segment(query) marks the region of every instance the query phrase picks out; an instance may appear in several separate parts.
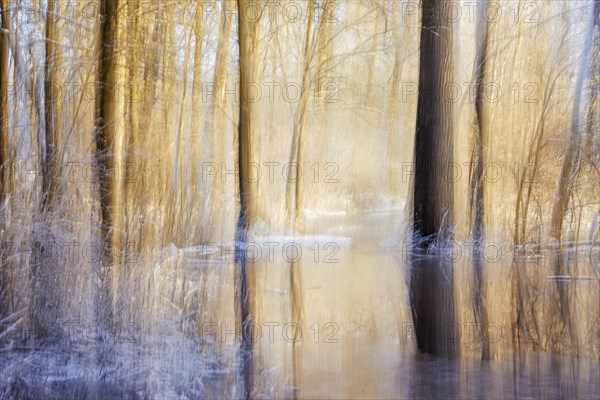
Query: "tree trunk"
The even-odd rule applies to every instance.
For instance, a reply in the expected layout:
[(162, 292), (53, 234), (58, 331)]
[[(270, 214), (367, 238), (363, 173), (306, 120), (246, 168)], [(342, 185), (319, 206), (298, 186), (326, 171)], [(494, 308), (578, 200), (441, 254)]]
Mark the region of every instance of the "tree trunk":
[[(315, 43), (313, 43), (314, 15), (316, 4), (315, 0), (312, 0), (308, 5), (308, 18), (306, 31), (302, 77), (302, 82), (300, 102), (296, 114), (290, 154), (290, 165), (296, 165), (298, 173), (303, 169), (301, 166), (303, 149), (304, 133), (308, 117), (308, 100), (310, 96), (311, 72), (311, 66), (315, 49)], [(303, 177), (296, 174), (295, 179), (289, 179), (287, 183), (286, 194), (286, 204), (288, 223), (289, 227), (293, 230), (297, 229), (298, 224), (302, 209), (301, 197), (302, 181)]]
[[(216, 96), (210, 103), (207, 115), (211, 123), (206, 125), (211, 137), (210, 158), (218, 164), (217, 169), (221, 171), (222, 166), (218, 161), (227, 161), (226, 155), (227, 151), (225, 146), (227, 111), (224, 93), (229, 69), (229, 63), (231, 34), (235, 19), (230, 13), (234, 12), (235, 4), (227, 0), (223, 0), (221, 5), (222, 15), (216, 52), (214, 79), (213, 83), (217, 87)], [(227, 194), (230, 189), (229, 184), (222, 180), (221, 174), (217, 174), (206, 191), (210, 205), (211, 215), (203, 219), (213, 230), (212, 237), (222, 239), (226, 231), (222, 226), (222, 222), (225, 218), (224, 214)], [(223, 187), (227, 185), (227, 191)]]
[(252, 85), (258, 84), (259, 77), (257, 64), (260, 59), (256, 54), (259, 47), (257, 38), (259, 24), (256, 20), (256, 16), (252, 14), (255, 7), (247, 7), (253, 2), (249, 0), (238, 0), (239, 59), (240, 69), (240, 95), (239, 118), (239, 172), (240, 178), (241, 222), (243, 227), (248, 228), (252, 226), (257, 218), (264, 217), (260, 214), (258, 201), (259, 189), (259, 181), (253, 173), (258, 165), (258, 149), (256, 145), (258, 138), (258, 105), (250, 99)]
[(183, 64), (183, 74), (181, 103), (178, 118), (179, 122), (175, 145), (175, 153), (173, 163), (173, 190), (176, 194), (175, 201), (175, 208), (174, 223), (177, 229), (175, 237), (180, 238), (184, 237), (188, 239), (187, 228), (187, 224), (191, 221), (185, 217), (191, 207), (189, 203), (187, 203), (188, 197), (186, 193), (189, 188), (189, 183), (185, 184), (187, 177), (184, 170), (184, 160), (188, 154), (189, 145), (182, 149), (184, 137), (185, 119), (184, 117), (187, 101), (187, 93), (190, 56), (191, 38), (191, 30), (188, 32), (183, 32), (186, 38), (185, 43), (185, 54)]
[(445, 14), (446, 9), (443, 3), (432, 0), (422, 1), (422, 17), (419, 89), (415, 145), (414, 232), (429, 242), (443, 240), (449, 235), (452, 224), (453, 188), (449, 180), (449, 173), (453, 157), (453, 135), (451, 91), (451, 84), (453, 76), (453, 42), (452, 27)]
[(46, 151), (42, 185), (43, 197), (43, 211), (53, 212), (60, 198), (61, 189), (62, 139), (62, 99), (61, 90), (65, 84), (64, 79), (62, 60), (62, 46), (60, 42), (63, 37), (59, 27), (59, 20), (56, 0), (48, 0), (48, 6), (46, 20), (46, 48), (45, 71), (45, 127)]
[[(483, 261), (481, 251), (481, 243), (484, 238), (484, 199), (484, 183), (485, 147), (487, 143), (489, 126), (486, 117), (486, 111), (484, 97), (484, 91), (486, 80), (486, 72), (487, 58), (489, 53), (490, 25), (482, 13), (478, 24), (477, 37), (477, 52), (475, 60), (475, 68), (474, 77), (476, 86), (475, 107), (476, 117), (475, 126), (477, 131), (474, 142), (474, 167), (470, 174), (471, 178), (470, 199), (472, 221), (473, 257), (474, 286), (473, 301), (475, 312), (475, 317), (479, 326), (487, 326), (487, 316), (485, 308), (485, 297), (483, 271)], [(490, 354), (489, 342), (486, 335), (483, 335), (482, 359), (490, 359)]]
[[(204, 26), (203, 19), (203, 8), (199, 2), (196, 9), (194, 31), (195, 37), (192, 94), (191, 139), (191, 149), (189, 153), (191, 158), (189, 168), (191, 176), (190, 189), (188, 189), (187, 202), (189, 207), (193, 202), (198, 206), (202, 204), (198, 199), (200, 195), (199, 188), (199, 178), (201, 173), (200, 166), (200, 158), (202, 154), (200, 150), (202, 133), (201, 132), (201, 121), (202, 101), (201, 96), (203, 41), (203, 30)], [(199, 228), (194, 228), (193, 234), (197, 235), (201, 233), (201, 227)], [(199, 219), (198, 225), (203, 220)]]
[(123, 99), (118, 97), (118, 91), (116, 85), (119, 80), (117, 57), (118, 14), (120, 0), (101, 0), (96, 53), (100, 56), (97, 73), (96, 115), (95, 120), (96, 161), (98, 173), (101, 211), (102, 259), (98, 272), (100, 291), (96, 304), (96, 316), (99, 329), (109, 330), (113, 321), (112, 300), (112, 281), (113, 269), (120, 264), (122, 247), (123, 227), (123, 200), (122, 179), (117, 178), (114, 174), (120, 174), (123, 156), (124, 134), (122, 127), (123, 108)]
[(7, 240), (7, 229), (8, 227), (6, 223), (9, 205), (8, 200), (11, 188), (12, 176), (12, 170), (10, 152), (9, 120), (8, 99), (8, 92), (7, 85), (9, 68), (8, 57), (9, 48), (10, 16), (8, 8), (9, 4), (9, 0), (1, 0), (0, 5), (1, 30), (0, 35), (0, 82), (3, 82), (0, 86), (0, 211), (3, 215), (2, 224), (0, 227), (0, 253), (0, 318), (7, 315), (11, 310), (10, 305), (12, 301), (12, 283), (10, 265), (7, 261), (5, 251), (5, 244)]
[[(236, 241), (244, 243), (247, 237), (248, 230), (253, 226), (257, 219), (266, 217), (260, 212), (259, 195), (259, 179), (251, 173), (258, 167), (259, 154), (258, 105), (251, 97), (250, 87), (259, 83), (259, 58), (257, 54), (260, 47), (258, 41), (261, 19), (253, 15), (254, 6), (262, 7), (253, 0), (238, 0), (238, 32), (239, 38), (240, 97), (238, 130), (239, 184), (240, 202), (241, 206), (236, 237)], [(253, 319), (250, 313), (250, 295), (247, 262), (242, 244), (237, 256), (238, 266), (235, 278), (236, 315), (240, 323), (242, 342), (240, 351), (242, 356), (241, 364), (242, 368), (243, 387), (242, 391), (245, 398), (251, 398), (252, 380), (252, 361), (251, 357), (252, 345), (251, 333), (248, 328)]]
[[(451, 237), (453, 198), (453, 187), (447, 175), (453, 159), (452, 105), (450, 84), (453, 76), (453, 28), (445, 13), (445, 3), (435, 0), (423, 0), (422, 7), (421, 46), (418, 102), (415, 147), (414, 212), (414, 232), (417, 250), (429, 251), (432, 245), (441, 244), (446, 248)], [(411, 306), (419, 348), (427, 353), (450, 355), (456, 354), (456, 342), (448, 339), (448, 330), (454, 322), (454, 303), (452, 270), (453, 266), (438, 255), (435, 259), (414, 260), (412, 268), (410, 283), (411, 295)]]
[(48, 338), (53, 331), (58, 332), (52, 325), (56, 323), (58, 312), (58, 277), (53, 255), (48, 253), (53, 249), (49, 244), (53, 242), (52, 225), (54, 214), (60, 205), (62, 189), (62, 156), (63, 152), (62, 125), (63, 114), (62, 93), (64, 82), (62, 59), (62, 46), (60, 42), (62, 38), (56, 0), (49, 0), (46, 15), (46, 41), (44, 95), (45, 127), (45, 149), (43, 153), (42, 172), (42, 195), (40, 207), (41, 218), (34, 232), (34, 238), (33, 242), (34, 252), (32, 263), (32, 300), (30, 306), (31, 318), (34, 331), (38, 338)]

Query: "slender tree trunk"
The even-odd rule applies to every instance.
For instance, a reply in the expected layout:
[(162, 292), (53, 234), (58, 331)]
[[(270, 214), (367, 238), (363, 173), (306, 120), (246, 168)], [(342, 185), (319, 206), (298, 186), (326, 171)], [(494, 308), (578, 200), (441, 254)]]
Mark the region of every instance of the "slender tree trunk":
[[(315, 0), (311, 0), (308, 6), (308, 13), (307, 28), (305, 38), (304, 57), (303, 64), (301, 94), (300, 101), (296, 114), (290, 154), (290, 165), (296, 165), (298, 172), (302, 170), (301, 166), (303, 149), (304, 134), (308, 117), (308, 102), (310, 95), (311, 73), (311, 67), (315, 46), (313, 39)], [(302, 181), (302, 176), (296, 174), (295, 179), (289, 179), (287, 183), (286, 194), (286, 204), (288, 223), (289, 227), (293, 230), (297, 229), (302, 209), (301, 197)]]
[[(202, 67), (203, 45), (203, 38), (204, 18), (202, 5), (198, 3), (196, 10), (194, 30), (195, 39), (193, 69), (192, 98), (191, 135), (190, 166), (189, 170), (191, 175), (190, 187), (187, 191), (187, 200), (188, 206), (191, 210), (192, 198), (197, 200), (193, 202), (199, 207), (202, 203), (198, 201), (200, 194), (199, 189), (200, 165), (201, 149), (200, 151), (202, 133), (201, 132), (201, 121), (202, 101), (201, 97), (202, 87)], [(191, 233), (197, 235), (201, 232), (201, 223), (197, 222), (198, 227)]]
[(162, 31), (162, 58), (163, 76), (160, 102), (162, 106), (162, 133), (158, 138), (158, 146), (155, 150), (158, 154), (158, 162), (157, 167), (160, 173), (164, 173), (160, 188), (159, 202), (163, 203), (165, 212), (163, 230), (163, 245), (176, 241), (176, 222), (177, 217), (176, 204), (176, 188), (173, 174), (169, 172), (169, 167), (175, 163), (173, 151), (163, 151), (172, 148), (173, 138), (171, 126), (173, 109), (170, 105), (174, 102), (175, 82), (176, 77), (174, 73), (176, 67), (177, 59), (173, 55), (175, 41), (174, 16), (170, 8), (175, 4), (164, 3), (163, 14), (164, 12)]
[[(140, 106), (141, 114), (150, 116), (156, 114), (157, 90), (157, 84), (159, 80), (160, 52), (160, 36), (162, 20), (161, 8), (157, 5), (156, 10), (153, 14), (151, 19), (144, 14), (144, 9), (140, 6), (142, 22), (146, 17), (152, 23), (144, 33), (144, 37), (148, 37), (149, 43), (149, 51), (144, 54), (144, 67), (142, 79), (142, 94), (140, 100)], [(149, 199), (150, 203), (156, 208), (157, 202), (156, 196), (158, 179), (147, 179), (152, 164), (147, 159), (147, 154), (153, 154), (152, 149), (155, 145), (151, 139), (153, 118), (140, 118), (138, 122), (140, 135), (137, 141), (139, 152), (137, 167), (141, 173), (139, 186), (150, 194)], [(146, 220), (154, 220), (157, 212), (149, 212), (146, 198), (139, 206), (144, 210), (140, 241), (154, 246), (157, 242), (157, 231), (152, 223), (146, 223)], [(131, 132), (135, 136), (135, 131)]]
[(102, 259), (98, 274), (100, 288), (95, 306), (98, 326), (100, 330), (111, 330), (113, 321), (112, 300), (113, 271), (120, 263), (122, 247), (123, 221), (123, 198), (122, 181), (114, 176), (122, 167), (124, 136), (121, 124), (123, 99), (118, 97), (119, 91), (115, 85), (119, 78), (117, 61), (118, 12), (120, 0), (101, 0), (96, 51), (100, 59), (97, 71), (97, 84), (95, 129), (96, 151), (95, 155), (98, 171), (101, 211)]
[[(252, 174), (258, 164), (259, 156), (258, 104), (252, 97), (251, 87), (259, 83), (259, 36), (261, 20), (253, 10), (263, 5), (252, 0), (238, 0), (238, 27), (240, 82), (240, 97), (238, 130), (239, 184), (240, 202), (241, 206), (236, 241), (245, 243), (248, 231), (260, 217), (264, 220), (265, 216), (260, 212), (259, 195), (259, 179)], [(240, 320), (242, 343), (241, 348), (242, 360), (243, 393), (246, 398), (250, 398), (252, 389), (252, 368), (250, 355), (252, 350), (252, 342), (251, 333), (248, 328), (253, 319), (250, 313), (250, 296), (247, 262), (243, 246), (237, 258), (240, 268), (236, 268), (235, 286), (236, 296), (236, 307), (240, 307), (236, 314)]]
[(59, 28), (59, 19), (57, 7), (57, 0), (48, 0), (48, 6), (46, 20), (46, 48), (45, 71), (45, 124), (46, 154), (43, 175), (43, 210), (51, 212), (55, 209), (60, 198), (61, 189), (62, 139), (62, 120), (63, 112), (61, 91), (64, 84), (64, 71), (61, 42), (63, 35)]
[[(477, 322), (480, 327), (487, 326), (487, 316), (485, 308), (485, 290), (483, 271), (483, 261), (481, 251), (481, 243), (484, 238), (484, 231), (485, 193), (483, 172), (485, 163), (485, 148), (487, 144), (489, 133), (489, 124), (486, 117), (486, 110), (484, 98), (484, 91), (486, 80), (486, 72), (487, 58), (489, 54), (490, 25), (482, 12), (479, 22), (477, 34), (477, 52), (475, 62), (475, 71), (474, 75), (476, 86), (475, 106), (476, 118), (475, 125), (477, 130), (475, 138), (474, 149), (475, 156), (474, 167), (471, 173), (470, 204), (471, 204), (473, 248), (474, 290), (473, 300)], [(490, 359), (490, 346), (487, 336), (483, 335), (482, 359)]]
[(184, 60), (181, 103), (178, 117), (179, 123), (176, 139), (175, 148), (175, 154), (173, 162), (173, 191), (177, 194), (175, 200), (175, 218), (174, 222), (177, 228), (176, 238), (188, 237), (186, 233), (186, 229), (189, 222), (185, 217), (187, 213), (186, 209), (191, 208), (189, 204), (186, 206), (187, 195), (185, 195), (186, 191), (184, 184), (186, 176), (184, 172), (184, 160), (188, 145), (182, 152), (183, 136), (185, 125), (185, 120), (184, 115), (187, 102), (187, 93), (191, 39), (191, 31), (186, 35)]
[[(207, 128), (211, 135), (210, 156), (213, 161), (218, 164), (217, 168), (220, 172), (222, 167), (217, 160), (227, 161), (225, 139), (227, 135), (226, 127), (227, 113), (227, 105), (224, 94), (229, 68), (229, 64), (231, 35), (235, 20), (233, 14), (236, 4), (227, 0), (222, 0), (221, 8), (222, 14), (216, 52), (214, 79), (213, 83), (217, 89), (216, 97), (209, 104), (208, 118), (210, 118), (210, 124), (206, 124)], [(229, 186), (222, 178), (221, 174), (217, 174), (206, 191), (211, 209), (211, 215), (204, 219), (213, 230), (212, 236), (216, 238), (222, 238), (225, 232), (221, 227), (224, 216), (223, 212), (227, 194), (224, 186)]]
[(7, 261), (5, 251), (5, 244), (7, 240), (7, 233), (8, 224), (6, 223), (9, 212), (9, 203), (8, 201), (12, 184), (12, 171), (10, 151), (9, 119), (8, 98), (8, 76), (9, 64), (8, 60), (10, 27), (9, 0), (0, 0), (1, 23), (0, 42), (0, 163), (0, 211), (2, 214), (0, 229), (0, 263), (0, 318), (10, 313), (12, 300), (13, 297), (12, 292), (13, 287), (11, 276), (10, 265)]
[(239, 147), (240, 196), (242, 212), (242, 225), (247, 228), (251, 227), (257, 219), (262, 216), (259, 210), (258, 198), (259, 190), (259, 181), (253, 174), (258, 158), (256, 144), (258, 140), (258, 104), (250, 98), (253, 94), (252, 85), (258, 84), (259, 77), (257, 64), (260, 59), (257, 54), (259, 46), (257, 38), (259, 29), (259, 25), (254, 14), (255, 7), (248, 7), (254, 2), (249, 0), (238, 0), (239, 59), (240, 67)]
[(39, 338), (48, 338), (52, 333), (58, 314), (58, 272), (54, 264), (54, 255), (48, 253), (53, 250), (49, 244), (53, 242), (52, 221), (55, 213), (60, 205), (62, 189), (62, 164), (63, 142), (62, 138), (63, 100), (64, 78), (62, 60), (62, 33), (60, 29), (60, 18), (58, 13), (56, 0), (49, 0), (46, 15), (46, 41), (44, 95), (45, 133), (45, 150), (43, 154), (42, 171), (42, 195), (40, 207), (41, 218), (34, 233), (34, 249), (32, 275), (32, 287), (31, 316), (34, 331)]
[[(371, 33), (370, 54), (370, 58), (368, 66), (367, 77), (367, 104), (372, 107), (375, 100), (374, 96), (376, 92), (375, 91), (375, 77), (377, 68), (378, 48), (381, 35), (380, 30), (380, 19), (379, 15), (375, 15), (374, 29)], [(376, 7), (382, 7), (378, 4), (375, 4)]]
[(317, 31), (317, 35), (320, 39), (319, 45), (316, 51), (317, 62), (315, 78), (316, 91), (320, 94), (324, 92), (327, 79), (331, 79), (330, 75), (333, 67), (333, 58), (334, 36), (333, 29), (337, 21), (338, 0), (323, 0), (320, 5), (319, 10), (319, 25)]

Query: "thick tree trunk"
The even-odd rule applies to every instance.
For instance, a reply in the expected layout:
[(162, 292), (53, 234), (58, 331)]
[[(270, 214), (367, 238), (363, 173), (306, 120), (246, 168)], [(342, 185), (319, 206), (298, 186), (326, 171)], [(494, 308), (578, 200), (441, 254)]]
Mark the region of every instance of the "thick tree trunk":
[[(448, 245), (451, 237), (453, 198), (453, 188), (448, 176), (448, 171), (451, 166), (453, 149), (451, 82), (453, 75), (453, 27), (445, 13), (445, 3), (435, 0), (423, 0), (422, 5), (422, 15), (419, 87), (415, 148), (414, 214), (414, 231), (417, 250), (429, 251), (434, 244)], [(457, 350), (457, 341), (450, 336), (454, 322), (453, 265), (439, 256), (413, 261), (410, 284), (412, 312), (418, 345), (421, 350), (432, 354), (455, 355)]]
[(414, 228), (416, 234), (431, 241), (441, 241), (449, 236), (452, 223), (453, 199), (453, 189), (450, 179), (453, 156), (453, 135), (451, 89), (453, 74), (453, 40), (452, 27), (448, 20), (447, 11), (444, 3), (433, 0), (424, 0), (422, 5), (421, 51), (420, 58), (419, 89), (415, 146)]

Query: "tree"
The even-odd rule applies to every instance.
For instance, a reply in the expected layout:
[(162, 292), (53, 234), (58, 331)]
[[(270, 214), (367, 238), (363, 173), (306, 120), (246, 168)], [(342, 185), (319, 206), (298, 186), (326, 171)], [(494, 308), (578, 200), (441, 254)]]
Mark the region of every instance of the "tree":
[(3, 214), (0, 237), (1, 253), (0, 264), (0, 317), (7, 315), (10, 311), (10, 304), (13, 298), (10, 265), (6, 259), (5, 248), (5, 243), (7, 239), (7, 227), (6, 220), (7, 214), (8, 200), (12, 184), (9, 126), (8, 90), (7, 88), (9, 69), (8, 55), (9, 51), (10, 16), (9, 9), (9, 0), (1, 0), (0, 5), (1, 30), (0, 35), (0, 210)]
[(100, 284), (95, 313), (100, 329), (110, 330), (113, 318), (112, 307), (112, 270), (119, 265), (122, 250), (123, 224), (123, 195), (122, 180), (114, 178), (113, 174), (123, 165), (125, 139), (122, 127), (123, 103), (119, 98), (116, 84), (119, 80), (118, 52), (117, 48), (119, 0), (101, 0), (99, 9), (98, 32), (96, 47), (99, 61), (96, 76), (97, 90), (95, 108), (95, 133), (97, 173), (99, 180), (99, 195), (101, 206), (101, 220), (102, 258), (98, 273)]
[[(225, 139), (226, 135), (225, 128), (225, 122), (227, 118), (226, 107), (224, 92), (229, 69), (229, 59), (230, 53), (229, 49), (231, 40), (231, 32), (234, 25), (235, 19), (231, 14), (235, 12), (236, 3), (226, 0), (222, 0), (221, 7), (221, 19), (217, 42), (214, 77), (213, 84), (217, 85), (218, 90), (216, 97), (209, 105), (208, 116), (210, 119), (210, 124), (206, 124), (210, 130), (211, 138), (211, 148), (210, 153), (213, 160), (217, 160), (226, 155)], [(212, 208), (210, 217), (202, 220), (208, 221), (210, 226), (216, 230), (215, 237), (222, 238), (223, 231), (221, 227), (223, 203), (226, 192), (223, 187), (223, 183), (220, 177), (213, 180), (210, 190), (207, 190), (210, 202)]]
[(59, 26), (59, 19), (56, 0), (49, 0), (46, 16), (46, 47), (45, 70), (45, 128), (46, 150), (43, 177), (43, 210), (51, 212), (56, 206), (57, 201), (60, 195), (62, 154), (62, 96), (60, 92), (64, 83), (64, 77), (62, 61), (62, 46), (60, 41), (63, 36)]
[[(238, 0), (238, 28), (240, 83), (240, 97), (238, 131), (239, 183), (240, 203), (241, 207), (238, 224), (237, 241), (242, 242), (246, 241), (247, 232), (262, 215), (259, 208), (259, 180), (256, 176), (252, 177), (252, 172), (258, 164), (258, 148), (257, 144), (259, 136), (258, 123), (258, 105), (251, 97), (250, 90), (252, 86), (258, 83), (259, 73), (259, 59), (257, 55), (261, 18), (262, 14), (254, 15), (257, 5), (262, 9), (261, 5), (252, 0)], [(244, 249), (242, 248), (242, 256), (237, 258), (241, 267), (236, 269), (235, 287), (237, 312), (242, 331), (242, 364), (244, 380), (244, 394), (246, 398), (250, 398), (251, 378), (251, 361), (248, 357), (251, 350), (251, 333), (247, 328), (251, 320), (249, 301), (248, 275)]]
[(453, 151), (451, 85), (453, 74), (453, 35), (444, 4), (431, 0), (422, 1), (421, 51), (420, 55), (419, 90), (415, 144), (414, 226), (414, 232), (429, 243), (443, 240), (449, 236), (452, 225), (453, 197), (453, 189), (447, 177), (453, 158)]
[[(297, 171), (301, 170), (300, 164), (302, 161), (303, 144), (309, 109), (308, 102), (310, 95), (311, 73), (311, 68), (315, 52), (314, 33), (314, 13), (317, 1), (313, 0), (308, 3), (308, 15), (304, 49), (304, 56), (302, 68), (302, 78), (301, 95), (295, 120), (290, 155), (290, 165), (296, 165)], [(295, 179), (289, 179), (287, 183), (286, 192), (286, 204), (288, 223), (293, 230), (297, 229), (298, 221), (301, 210), (301, 181), (302, 177), (296, 174)], [(324, 19), (321, 19), (320, 25), (324, 24)]]
[(262, 216), (259, 207), (259, 180), (251, 175), (258, 161), (258, 149), (256, 145), (259, 133), (258, 128), (258, 105), (255, 101), (250, 99), (252, 86), (258, 83), (259, 74), (258, 63), (260, 59), (257, 55), (260, 17), (252, 13), (256, 12), (255, 2), (248, 0), (238, 0), (239, 61), (240, 75), (239, 138), (239, 161), (241, 216), (242, 225), (246, 228), (251, 227), (257, 219)]
[[(592, 58), (592, 47), (595, 27), (600, 25), (600, 1), (596, 0), (589, 3), (584, 40), (574, 94), (573, 108), (571, 118), (569, 142), (563, 160), (556, 190), (555, 200), (552, 211), (550, 230), (550, 237), (560, 244), (562, 235), (562, 224), (569, 204), (569, 200), (573, 191), (572, 187), (576, 180), (577, 172), (576, 165), (580, 162), (581, 150), (581, 142), (584, 136), (586, 128), (586, 114), (593, 97), (592, 89), (588, 96), (585, 92), (585, 84), (589, 76)], [(559, 313), (560, 319), (566, 326), (571, 339), (571, 345), (578, 350), (575, 322), (571, 312), (571, 299), (568, 286), (561, 282), (556, 282), (559, 301)], [(559, 245), (558, 252), (553, 259), (554, 269), (554, 274), (559, 276), (570, 274), (565, 269), (565, 261), (561, 254)]]
[[(197, 197), (200, 196), (199, 190), (200, 184), (199, 178), (201, 153), (200, 149), (201, 143), (201, 106), (202, 102), (201, 97), (202, 67), (204, 22), (203, 9), (199, 2), (195, 12), (195, 19), (194, 32), (195, 38), (193, 66), (192, 101), (191, 132), (191, 150), (189, 154), (191, 158), (190, 167), (191, 180), (187, 198), (188, 207), (191, 207), (191, 196)], [(195, 229), (193, 233), (199, 233), (199, 229)], [(201, 204), (200, 201), (195, 204)]]
[[(581, 52), (581, 57), (577, 79), (574, 91), (574, 97), (573, 108), (571, 118), (571, 132), (566, 153), (564, 157), (558, 182), (556, 189), (555, 202), (553, 208), (550, 230), (550, 234), (553, 239), (560, 242), (561, 238), (563, 220), (568, 206), (574, 180), (573, 172), (576, 161), (579, 156), (581, 140), (585, 131), (585, 125), (581, 122), (586, 120), (585, 115), (586, 105), (592, 100), (584, 95), (584, 86), (590, 71), (590, 65), (592, 50), (592, 45), (595, 26), (600, 26), (599, 14), (600, 12), (600, 2), (596, 0), (589, 3), (589, 10), (583, 46)], [(554, 271), (559, 275), (562, 271)]]
[(63, 93), (65, 82), (61, 39), (63, 34), (56, 0), (49, 0), (46, 12), (46, 50), (44, 68), (45, 151), (43, 151), (42, 180), (40, 212), (42, 217), (34, 234), (34, 255), (32, 273), (32, 289), (31, 314), (34, 331), (39, 338), (48, 338), (52, 331), (52, 324), (56, 322), (58, 311), (57, 287), (59, 271), (55, 267), (54, 262), (46, 262), (53, 259), (51, 245), (53, 241), (52, 232), (52, 219), (60, 204), (62, 189), (63, 123)]
[[(475, 105), (475, 122), (476, 132), (473, 153), (474, 168), (471, 172), (470, 203), (470, 209), (472, 217), (472, 238), (475, 245), (473, 249), (474, 289), (473, 301), (475, 309), (475, 315), (479, 326), (487, 326), (487, 317), (484, 301), (485, 297), (483, 277), (483, 263), (480, 246), (484, 236), (485, 189), (483, 172), (486, 160), (485, 155), (489, 132), (489, 123), (486, 117), (486, 110), (484, 98), (484, 90), (486, 82), (486, 73), (487, 59), (489, 55), (490, 39), (491, 34), (489, 21), (482, 13), (479, 20), (477, 34), (477, 45), (474, 76), (476, 88)], [(490, 359), (490, 348), (486, 335), (483, 335), (482, 359)]]
[[(445, 6), (452, 5), (434, 0), (423, 0), (422, 5), (422, 16), (419, 75), (419, 88), (415, 142), (414, 215), (413, 225), (416, 250), (428, 252), (439, 245), (448, 247), (451, 236), (453, 203), (453, 188), (446, 175), (453, 159), (452, 103), (450, 93), (453, 74), (453, 28), (445, 12)], [(452, 265), (443, 259), (414, 259), (410, 278), (411, 306), (419, 348), (423, 351), (435, 354), (455, 355), (456, 348), (446, 335), (449, 324), (454, 322)]]

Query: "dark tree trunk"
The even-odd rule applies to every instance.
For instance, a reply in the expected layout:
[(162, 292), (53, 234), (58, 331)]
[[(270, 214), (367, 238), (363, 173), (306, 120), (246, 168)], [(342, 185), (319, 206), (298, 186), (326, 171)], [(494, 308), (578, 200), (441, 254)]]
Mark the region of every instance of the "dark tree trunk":
[[(419, 87), (415, 147), (414, 216), (415, 251), (428, 254), (434, 244), (442, 245), (443, 251), (448, 253), (451, 236), (453, 197), (453, 191), (451, 170), (453, 149), (451, 83), (453, 75), (453, 42), (452, 25), (446, 12), (451, 3), (434, 0), (422, 0), (422, 18)], [(456, 342), (453, 336), (454, 307), (452, 263), (439, 253), (431, 257), (415, 259), (412, 268), (410, 288), (411, 292), (411, 306), (419, 350), (429, 353), (453, 356), (456, 352)]]
[(424, 0), (422, 4), (423, 14), (422, 19), (419, 87), (415, 147), (414, 227), (415, 233), (432, 241), (447, 238), (452, 222), (453, 188), (451, 182), (453, 144), (452, 143), (452, 115), (451, 86), (453, 74), (453, 42), (452, 27), (444, 13), (446, 3), (435, 0)]

